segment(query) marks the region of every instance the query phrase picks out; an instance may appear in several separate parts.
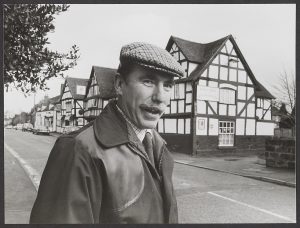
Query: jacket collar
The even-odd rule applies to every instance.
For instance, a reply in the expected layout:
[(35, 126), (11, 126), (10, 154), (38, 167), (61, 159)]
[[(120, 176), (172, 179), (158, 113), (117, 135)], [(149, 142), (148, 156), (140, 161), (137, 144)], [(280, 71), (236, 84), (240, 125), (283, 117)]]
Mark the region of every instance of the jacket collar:
[[(129, 128), (125, 119), (117, 109), (116, 105), (116, 101), (112, 101), (108, 103), (108, 104), (99, 116), (95, 120), (93, 126), (95, 135), (98, 141), (104, 146), (108, 148), (113, 147), (130, 142), (134, 143), (136, 145), (142, 144), (137, 137), (133, 130), (134, 129)], [(153, 132), (154, 140), (158, 142), (166, 142), (155, 130)]]

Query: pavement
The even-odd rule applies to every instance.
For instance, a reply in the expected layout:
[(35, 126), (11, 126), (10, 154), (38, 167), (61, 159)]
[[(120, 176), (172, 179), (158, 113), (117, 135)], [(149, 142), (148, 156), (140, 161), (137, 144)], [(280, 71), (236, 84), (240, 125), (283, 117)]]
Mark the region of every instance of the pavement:
[[(265, 159), (260, 157), (258, 154), (252, 154), (248, 152), (244, 154), (240, 153), (236, 155), (230, 154), (218, 154), (218, 156), (211, 156), (207, 155), (203, 156), (192, 156), (188, 154), (172, 152), (174, 159), (176, 163), (220, 172), (251, 178), (263, 181), (291, 187), (296, 187), (296, 179), (295, 170), (293, 169), (276, 168), (266, 167)], [(50, 133), (51, 136), (57, 137), (61, 135), (60, 133)]]
[(265, 161), (266, 160), (255, 154), (237, 155), (227, 155), (211, 156), (199, 157), (181, 153), (174, 153), (173, 151), (173, 156), (176, 163), (183, 164), (199, 168), (201, 168), (241, 176), (255, 179), (263, 181), (287, 186), (292, 187), (296, 187), (296, 181), (295, 170), (293, 169), (276, 168), (266, 167)]

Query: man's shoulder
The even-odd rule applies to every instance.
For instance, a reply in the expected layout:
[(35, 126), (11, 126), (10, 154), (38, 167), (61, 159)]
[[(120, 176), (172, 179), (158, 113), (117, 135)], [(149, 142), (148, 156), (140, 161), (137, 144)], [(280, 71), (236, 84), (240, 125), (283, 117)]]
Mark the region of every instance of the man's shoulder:
[(84, 143), (89, 144), (88, 140), (89, 141), (94, 138), (93, 126), (93, 122), (90, 122), (90, 123), (75, 131), (59, 136), (56, 142), (56, 144), (65, 145), (70, 144), (74, 146), (78, 143)]

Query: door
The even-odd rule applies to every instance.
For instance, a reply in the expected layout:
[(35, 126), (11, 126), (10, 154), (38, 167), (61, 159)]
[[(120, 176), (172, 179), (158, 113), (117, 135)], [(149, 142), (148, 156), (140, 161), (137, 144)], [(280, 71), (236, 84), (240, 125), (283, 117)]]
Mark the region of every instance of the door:
[(235, 128), (234, 124), (236, 124), (232, 121), (219, 121), (219, 146), (234, 146), (234, 131), (235, 133), (234, 126)]

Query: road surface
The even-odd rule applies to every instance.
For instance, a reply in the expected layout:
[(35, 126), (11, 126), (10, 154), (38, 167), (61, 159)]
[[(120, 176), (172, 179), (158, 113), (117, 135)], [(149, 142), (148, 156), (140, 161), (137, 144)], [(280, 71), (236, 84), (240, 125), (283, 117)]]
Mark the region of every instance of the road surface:
[[(287, 187), (265, 182), (237, 176), (189, 166), (181, 164), (175, 164), (173, 179), (178, 203), (179, 219), (179, 223), (294, 223), (296, 219), (296, 195), (295, 188)], [(13, 130), (5, 130), (4, 146), (5, 166), (5, 224), (12, 224), (28, 223), (31, 208), (35, 199), (39, 181), (50, 151), (56, 139), (52, 136), (33, 135), (32, 133)]]

